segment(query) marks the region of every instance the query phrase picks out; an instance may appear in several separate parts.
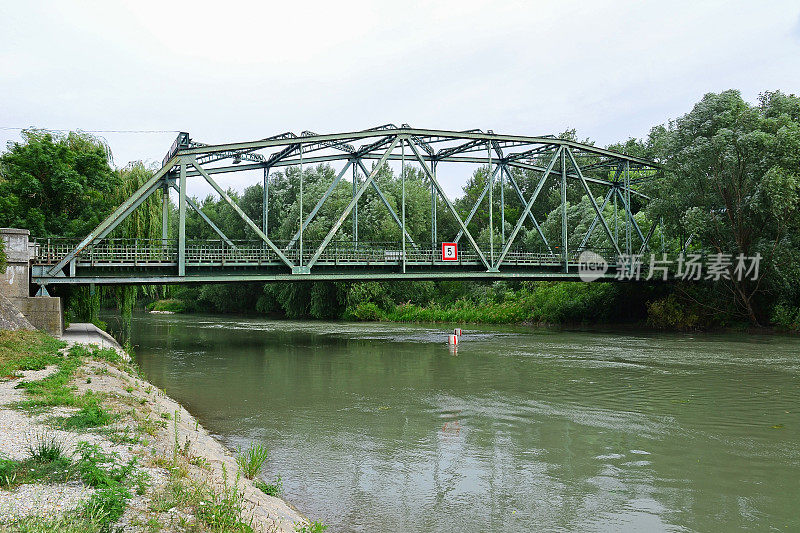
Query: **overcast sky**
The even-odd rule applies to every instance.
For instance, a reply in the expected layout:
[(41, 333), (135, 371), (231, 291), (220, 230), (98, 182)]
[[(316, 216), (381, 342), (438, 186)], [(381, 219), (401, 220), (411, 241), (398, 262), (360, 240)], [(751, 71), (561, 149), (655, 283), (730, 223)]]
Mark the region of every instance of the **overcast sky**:
[[(160, 161), (179, 130), (188, 131), (195, 140), (212, 143), (251, 140), (287, 131), (311, 130), (321, 133), (362, 129), (387, 123), (442, 129), (491, 129), (498, 133), (555, 134), (570, 128), (602, 145), (646, 134), (651, 127), (687, 112), (704, 93), (736, 88), (750, 101), (764, 90), (800, 91), (800, 5), (797, 1), (577, 2), (473, 2), (236, 2), (42, 2), (13, 0), (0, 7), (0, 141), (19, 140), (15, 127), (97, 130), (164, 130), (168, 133), (101, 133), (112, 147), (117, 166), (136, 159)], [(240, 189), (245, 183), (234, 180), (226, 183)]]

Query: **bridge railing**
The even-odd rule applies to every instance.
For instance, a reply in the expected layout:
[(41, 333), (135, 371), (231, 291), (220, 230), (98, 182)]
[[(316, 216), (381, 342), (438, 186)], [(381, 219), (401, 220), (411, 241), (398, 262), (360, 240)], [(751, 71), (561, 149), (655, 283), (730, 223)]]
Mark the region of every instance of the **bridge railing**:
[[(106, 239), (101, 242), (87, 246), (76, 258), (78, 263), (134, 265), (153, 263), (173, 263), (177, 254), (177, 243), (173, 240), (151, 239)], [(78, 242), (70, 239), (53, 238), (34, 241), (34, 262), (38, 264), (56, 264), (76, 247)]]
[[(88, 246), (77, 255), (76, 262), (80, 266), (169, 266), (177, 263), (178, 246), (175, 239), (106, 239)], [(186, 244), (186, 264), (190, 266), (259, 265), (283, 265), (282, 261), (273, 250), (260, 240), (241, 240), (228, 242), (219, 240), (189, 240)], [(364, 241), (356, 243), (342, 240), (330, 242), (317, 261), (317, 265), (397, 265), (403, 262), (402, 242), (376, 242)], [(413, 246), (406, 244), (405, 263), (413, 265), (437, 265), (450, 264), (476, 266), (482, 265), (481, 257), (470, 247), (459, 250), (457, 261), (442, 261), (440, 247)], [(503, 265), (522, 267), (529, 266), (555, 266), (563, 263), (563, 255), (557, 246), (552, 249), (534, 249), (519, 245), (511, 248), (504, 258)], [(53, 238), (34, 242), (34, 263), (44, 265), (56, 264), (78, 244), (75, 240)], [(289, 241), (273, 241), (294, 264), (300, 264), (300, 250), (296, 243), (289, 249)], [(319, 246), (319, 242), (304, 242), (302, 264), (308, 264)], [(616, 252), (610, 248), (593, 248), (595, 252), (612, 264), (616, 262)], [(583, 249), (568, 252), (568, 261), (574, 265)], [(489, 243), (478, 243), (486, 258), (490, 261)], [(502, 247), (495, 243), (495, 260), (499, 255)]]

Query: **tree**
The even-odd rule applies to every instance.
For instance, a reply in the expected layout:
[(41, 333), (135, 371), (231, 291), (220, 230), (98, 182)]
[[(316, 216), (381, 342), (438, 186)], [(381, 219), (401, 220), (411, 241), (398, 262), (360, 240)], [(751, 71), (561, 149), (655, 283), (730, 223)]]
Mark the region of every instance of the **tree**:
[[(160, 241), (162, 220), (161, 215), (162, 195), (152, 195), (146, 200), (112, 231), (110, 237), (141, 240), (140, 248), (148, 245), (159, 247), (163, 244)], [(136, 161), (115, 172), (117, 185), (114, 189), (112, 205), (119, 205), (129, 198), (151, 178), (156, 169), (147, 167), (140, 161)], [(111, 289), (122, 318), (122, 330), (125, 340), (129, 340), (133, 307), (137, 299), (137, 295), (142, 292), (154, 298), (157, 293), (157, 287), (153, 286), (146, 287), (134, 285), (121, 285)]]
[(102, 221), (113, 207), (112, 194), (116, 180), (110, 165), (111, 155), (109, 149), (102, 141), (86, 133), (72, 132), (64, 135), (38, 130), (22, 131), (24, 142), (9, 144), (7, 152), (0, 156), (0, 226), (25, 228), (31, 231), (32, 236), (42, 238), (55, 236), (66, 237), (83, 237)]
[(773, 298), (790, 290), (797, 297), (796, 280), (800, 246), (797, 235), (800, 228), (800, 98), (778, 92), (764, 93), (757, 106), (745, 102), (738, 91), (731, 90), (716, 94), (707, 94), (689, 113), (670, 123), (653, 129), (646, 144), (649, 155), (663, 162), (666, 169), (664, 179), (654, 183), (653, 200), (649, 207), (652, 219), (663, 218), (668, 232), (687, 238), (691, 235), (705, 250), (750, 257), (760, 254), (762, 258), (758, 279), (723, 280), (723, 286), (733, 307), (728, 310), (758, 324), (765, 318)]

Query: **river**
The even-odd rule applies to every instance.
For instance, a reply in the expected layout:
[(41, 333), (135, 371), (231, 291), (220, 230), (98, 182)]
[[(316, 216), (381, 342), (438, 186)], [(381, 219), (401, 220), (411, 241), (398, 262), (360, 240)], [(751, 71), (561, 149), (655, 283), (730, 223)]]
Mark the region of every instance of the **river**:
[(738, 334), (710, 335), (561, 331), (543, 329), (466, 326), (456, 354), (444, 344), (451, 327), (430, 325), (282, 321), (202, 315), (134, 315), (132, 331), (135, 357), (148, 379), (182, 404), (231, 448), (257, 441), (267, 443), (271, 454), (263, 478), (283, 477), (284, 498), (310, 517), (330, 525), (329, 531), (409, 532), (416, 531), (673, 531), (800, 530), (800, 338)]

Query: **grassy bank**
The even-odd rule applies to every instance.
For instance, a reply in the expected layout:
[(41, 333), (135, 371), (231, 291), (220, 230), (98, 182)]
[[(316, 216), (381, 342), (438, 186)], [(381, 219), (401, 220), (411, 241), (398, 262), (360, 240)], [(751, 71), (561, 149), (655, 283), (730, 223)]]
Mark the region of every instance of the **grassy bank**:
[(46, 493), (52, 489), (54, 498), (64, 490), (75, 490), (76, 481), (84, 495), (78, 505), (67, 506), (67, 511), (25, 514), (22, 510), (12, 516), (0, 516), (0, 530), (32, 532), (67, 531), (104, 532), (124, 527), (145, 531), (294, 531), (313, 526), (279, 500), (280, 480), (269, 484), (257, 478), (268, 457), (266, 448), (242, 452), (241, 466), (181, 407), (156, 388), (140, 378), (137, 369), (114, 350), (78, 345), (67, 348), (64, 343), (40, 332), (0, 331), (0, 404), (0, 415), (16, 422), (3, 424), (20, 434), (11, 438), (25, 445), (0, 450), (0, 500), (15, 502), (15, 494), (25, 487), (37, 486)]
[(0, 379), (14, 378), (19, 370), (40, 370), (51, 364), (56, 364), (61, 361), (59, 350), (64, 347), (64, 343), (40, 331), (0, 331)]

